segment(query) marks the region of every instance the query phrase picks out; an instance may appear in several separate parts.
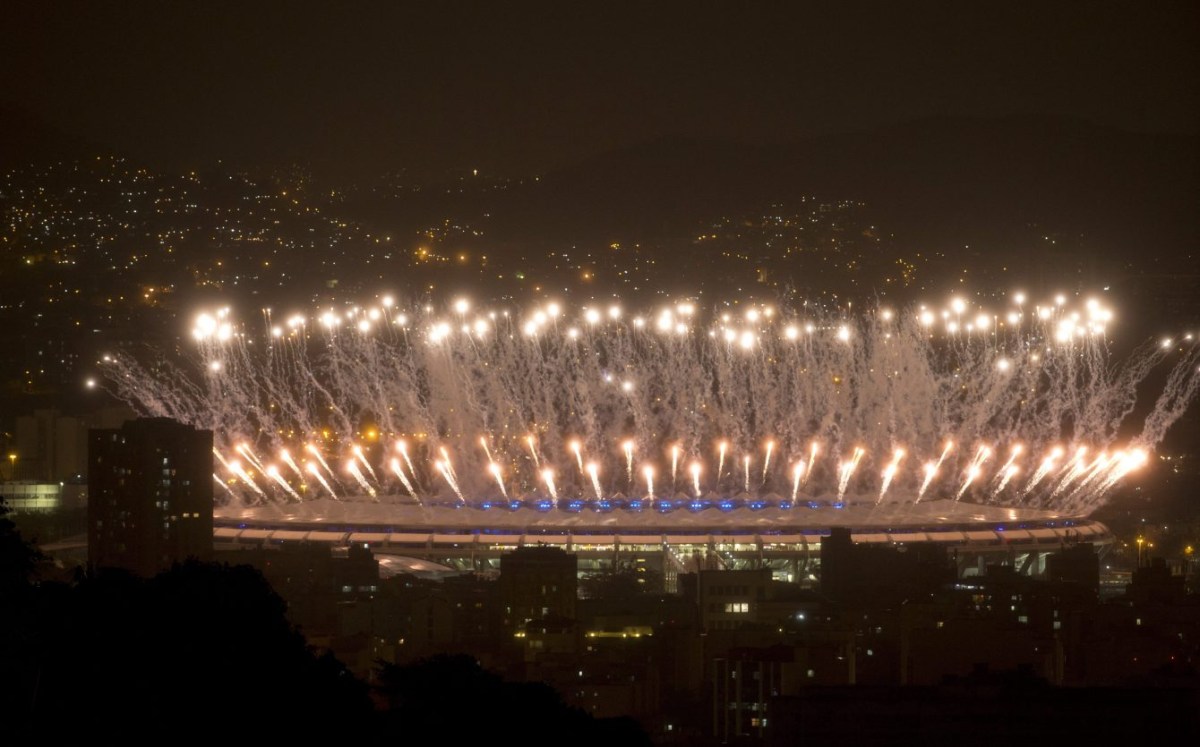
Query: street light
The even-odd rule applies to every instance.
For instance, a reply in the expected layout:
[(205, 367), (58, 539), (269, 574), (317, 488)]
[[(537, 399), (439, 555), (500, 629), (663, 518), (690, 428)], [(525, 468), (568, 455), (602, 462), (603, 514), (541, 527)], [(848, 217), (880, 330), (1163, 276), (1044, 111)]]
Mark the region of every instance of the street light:
[(16, 476), (15, 468), (15, 464), (18, 455), (15, 453), (9, 453), (8, 457), (10, 461), (10, 471), (9, 480), (15, 480)]

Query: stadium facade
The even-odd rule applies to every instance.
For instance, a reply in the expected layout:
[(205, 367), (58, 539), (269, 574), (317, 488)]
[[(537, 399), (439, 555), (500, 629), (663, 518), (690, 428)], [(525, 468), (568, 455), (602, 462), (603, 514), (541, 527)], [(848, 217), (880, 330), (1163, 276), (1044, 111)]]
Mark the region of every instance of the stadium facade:
[(1036, 509), (978, 505), (947, 500), (907, 503), (869, 504), (810, 502), (792, 506), (786, 502), (682, 499), (649, 503), (621, 500), (560, 505), (526, 500), (487, 502), (471, 505), (421, 505), (382, 501), (308, 501), (301, 503), (218, 508), (213, 524), (216, 549), (280, 546), (289, 543), (322, 543), (337, 548), (361, 544), (411, 570), (497, 572), (501, 555), (523, 546), (558, 546), (578, 556), (580, 574), (634, 562), (661, 572), (666, 590), (674, 590), (677, 574), (706, 569), (770, 568), (775, 579), (789, 581), (815, 580), (819, 575), (821, 541), (836, 527), (848, 527), (854, 542), (898, 546), (932, 543), (946, 547), (962, 578), (982, 574), (986, 563), (1007, 563), (1026, 575), (1039, 575), (1045, 571), (1047, 556), (1075, 543), (1091, 543), (1102, 555), (1114, 543), (1110, 530), (1098, 521)]

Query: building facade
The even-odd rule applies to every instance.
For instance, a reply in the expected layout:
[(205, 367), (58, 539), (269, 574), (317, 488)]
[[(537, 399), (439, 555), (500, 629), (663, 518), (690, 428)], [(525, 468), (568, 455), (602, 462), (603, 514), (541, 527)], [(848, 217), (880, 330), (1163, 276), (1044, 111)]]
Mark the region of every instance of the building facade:
[(122, 568), (148, 577), (188, 558), (211, 560), (213, 548), (213, 432), (190, 427), (166, 418), (142, 418), (125, 422), (120, 428), (91, 430), (89, 434), (89, 491), (88, 520), (89, 566), (91, 570)]
[(550, 618), (574, 620), (576, 616), (578, 557), (557, 547), (543, 546), (524, 546), (501, 556), (499, 580), (504, 629), (514, 633), (523, 630), (529, 621)]

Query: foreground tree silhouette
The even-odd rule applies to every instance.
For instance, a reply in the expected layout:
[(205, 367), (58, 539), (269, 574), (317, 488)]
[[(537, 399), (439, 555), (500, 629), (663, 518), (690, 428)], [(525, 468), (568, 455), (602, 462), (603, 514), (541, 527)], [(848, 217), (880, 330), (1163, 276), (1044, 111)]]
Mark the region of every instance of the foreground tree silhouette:
[(651, 744), (645, 732), (631, 719), (596, 719), (581, 710), (567, 706), (550, 686), (542, 683), (513, 683), (483, 669), (473, 657), (465, 655), (444, 655), (428, 658), (406, 666), (383, 664), (380, 671), (380, 695), (388, 705), (383, 733), (402, 734), (411, 744), (459, 744), (493, 742), (504, 733), (522, 745), (570, 745), (574, 747), (611, 746), (634, 747)]
[[(41, 553), (29, 543), (24, 540), (15, 525), (8, 517), (10, 510), (0, 496), (0, 595), (16, 594), (23, 593), (29, 586), (36, 566), (42, 559)], [(7, 601), (7, 596), (0, 596), (0, 601)]]
[(0, 591), (0, 715), (11, 735), (86, 741), (182, 739), (186, 741), (305, 740), (330, 736), (379, 744), (459, 743), (495, 737), (499, 729), (519, 729), (522, 745), (650, 745), (645, 733), (631, 719), (598, 719), (564, 704), (552, 687), (539, 683), (508, 683), (467, 656), (440, 656), (409, 666), (385, 665), (381, 670), (383, 710), (375, 709), (366, 686), (330, 655), (317, 656), (285, 616), (285, 604), (255, 568), (189, 561), (148, 580), (115, 570), (81, 579), (74, 583), (35, 583), (31, 578), (39, 555), (7, 522), (0, 521), (0, 551), (7, 562)]
[(236, 739), (251, 736), (300, 736), (335, 728), (341, 733), (367, 732), (372, 725), (373, 712), (366, 687), (331, 657), (317, 657), (285, 618), (285, 605), (256, 570), (247, 567), (187, 562), (148, 581), (112, 571), (70, 587), (52, 585), (38, 590), (24, 633), (29, 645), (9, 687), (23, 713), (19, 722), (41, 733), (160, 738), (168, 734)]

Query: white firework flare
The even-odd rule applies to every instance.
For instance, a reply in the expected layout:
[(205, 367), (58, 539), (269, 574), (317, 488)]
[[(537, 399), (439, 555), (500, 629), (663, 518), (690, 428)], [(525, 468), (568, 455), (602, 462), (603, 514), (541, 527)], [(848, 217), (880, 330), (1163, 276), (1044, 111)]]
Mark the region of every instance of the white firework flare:
[[(429, 304), (407, 306), (395, 298), (295, 315), (256, 334), (226, 308), (196, 316), (192, 351), (143, 362), (121, 351), (106, 357), (96, 381), (144, 415), (167, 417), (215, 432), (215, 458), (233, 479), (222, 492), (245, 502), (292, 501), (311, 477), (332, 496), (422, 495), (432, 502), (451, 493), (461, 502), (499, 487), (503, 495), (547, 494), (544, 469), (564, 477), (553, 495), (598, 499), (635, 488), (634, 457), (670, 475), (673, 492), (686, 456), (694, 495), (703, 497), (702, 472), (712, 491), (789, 492), (793, 499), (905, 502), (933, 499), (995, 501), (1090, 513), (1147, 457), (1200, 391), (1200, 350), (1188, 336), (1149, 342), (1118, 358), (1112, 352), (1113, 313), (1096, 299), (1060, 299), (1041, 304), (1015, 296), (1007, 307), (995, 311), (960, 294), (942, 308), (927, 305), (856, 313), (815, 304), (792, 308), (743, 300), (706, 315), (691, 299), (634, 314), (615, 305), (573, 312), (557, 301), (524, 309), (488, 309), (462, 298), (441, 311)], [(751, 480), (751, 456), (742, 456), (743, 476), (723, 472), (730, 448), (765, 446), (764, 463)], [(1134, 407), (1144, 383), (1164, 366), (1163, 389), (1148, 407)], [(1002, 463), (953, 449), (952, 442), (985, 444), (1009, 455)], [(281, 469), (270, 475), (258, 454), (279, 454)], [(818, 459), (823, 451), (852, 456), (834, 465)], [(1017, 480), (1018, 457), (1032, 472), (1018, 489)], [(331, 470), (325, 454), (354, 466)], [(911, 466), (894, 456), (899, 447), (912, 457)], [(771, 471), (777, 459), (794, 468)], [(259, 484), (243, 463), (265, 478)]]

